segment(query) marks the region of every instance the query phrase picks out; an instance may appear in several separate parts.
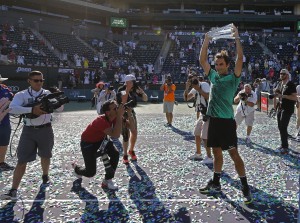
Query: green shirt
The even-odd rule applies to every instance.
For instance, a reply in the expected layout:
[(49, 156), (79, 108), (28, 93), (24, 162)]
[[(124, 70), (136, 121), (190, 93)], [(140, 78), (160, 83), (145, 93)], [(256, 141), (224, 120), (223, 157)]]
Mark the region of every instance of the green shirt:
[(233, 103), (233, 99), (239, 83), (240, 83), (240, 77), (237, 77), (233, 74), (223, 75), (219, 75), (215, 70), (211, 69), (208, 75), (208, 77), (211, 83), (211, 88), (209, 96), (209, 102), (207, 114), (208, 116), (227, 119), (233, 119), (234, 117)]

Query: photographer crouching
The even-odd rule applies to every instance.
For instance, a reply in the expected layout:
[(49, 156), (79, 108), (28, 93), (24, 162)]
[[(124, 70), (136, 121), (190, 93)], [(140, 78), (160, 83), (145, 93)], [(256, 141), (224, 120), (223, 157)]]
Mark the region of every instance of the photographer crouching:
[(251, 86), (250, 84), (244, 84), (244, 89), (240, 91), (234, 99), (234, 103), (238, 103), (236, 110), (235, 117), (234, 116), (237, 126), (241, 124), (244, 119), (247, 127), (247, 131), (246, 144), (248, 146), (250, 146), (251, 142), (250, 136), (255, 117), (254, 119), (254, 115), (255, 109), (254, 107), (257, 102), (257, 93), (256, 95), (254, 91), (252, 91)]
[[(204, 164), (212, 164), (213, 160), (211, 152), (211, 149), (207, 147), (207, 135), (209, 120), (206, 114), (208, 103), (210, 87), (208, 83), (204, 81), (203, 77), (199, 77), (199, 80), (197, 79), (198, 77), (192, 74), (190, 74), (186, 83), (186, 88), (184, 92), (184, 100), (187, 101), (194, 98), (194, 105), (197, 116), (197, 120), (195, 124), (194, 132), (196, 145), (196, 153), (188, 159), (195, 160), (201, 160), (203, 159), (201, 151), (201, 138), (203, 140), (207, 155), (203, 161)], [(193, 88), (187, 93), (191, 87)]]
[(104, 102), (102, 108), (103, 114), (99, 116), (87, 126), (85, 130), (81, 136), (81, 149), (85, 164), (85, 167), (80, 167), (74, 161), (72, 164), (74, 171), (75, 176), (79, 178), (83, 176), (88, 177), (92, 177), (96, 174), (97, 164), (97, 157), (100, 156), (104, 164), (105, 170), (105, 178), (102, 183), (102, 188), (114, 190), (118, 190), (118, 186), (111, 180), (114, 178), (115, 172), (117, 168), (119, 160), (119, 152), (112, 142), (107, 136), (110, 136), (116, 138), (120, 136), (122, 128), (122, 117), (124, 113), (124, 107), (121, 105), (117, 105), (116, 101), (112, 100), (107, 100), (109, 101)]
[(61, 97), (62, 92), (57, 92), (53, 94), (49, 91), (42, 88), (44, 80), (43, 75), (40, 71), (33, 71), (28, 74), (28, 82), (30, 86), (28, 89), (18, 92), (13, 99), (10, 105), (10, 113), (23, 116), (24, 127), (22, 131), (17, 149), (17, 159), (18, 157), (17, 165), (14, 170), (12, 187), (9, 192), (0, 196), (1, 199), (10, 200), (17, 200), (17, 192), (18, 188), (26, 169), (27, 163), (35, 160), (38, 154), (41, 158), (41, 165), (43, 174), (42, 179), (43, 185), (47, 185), (50, 183), (49, 174), (50, 159), (52, 156), (52, 150), (54, 143), (54, 136), (51, 123), (52, 119), (51, 113), (55, 110), (59, 111), (63, 111), (63, 104), (68, 103), (68, 99), (65, 97)]
[[(123, 119), (122, 131), (123, 141), (123, 163), (128, 164), (129, 162), (128, 157), (128, 153), (131, 157), (131, 160), (138, 160), (135, 153), (134, 148), (137, 138), (137, 123), (136, 114), (133, 108), (132, 111), (127, 109), (124, 114)], [(148, 101), (148, 97), (144, 91), (139, 87), (133, 74), (130, 74), (125, 76), (124, 80), (125, 82), (124, 86), (120, 87), (117, 94), (117, 102), (120, 104), (126, 105), (127, 108), (132, 108), (136, 107), (137, 103), (137, 96), (141, 97), (144, 102)], [(130, 147), (127, 154), (129, 143), (130, 141)]]

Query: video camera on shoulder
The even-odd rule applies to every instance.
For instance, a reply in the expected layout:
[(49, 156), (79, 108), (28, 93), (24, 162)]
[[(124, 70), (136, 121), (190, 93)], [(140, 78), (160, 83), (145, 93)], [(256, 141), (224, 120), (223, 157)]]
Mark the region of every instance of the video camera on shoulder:
[[(44, 94), (39, 97), (37, 97), (35, 102), (24, 107), (33, 107), (37, 105), (41, 104), (41, 109), (47, 113), (49, 114), (54, 112), (55, 109), (57, 109), (63, 105), (67, 103), (69, 103), (69, 98), (65, 96), (64, 97), (64, 92), (57, 92), (46, 95), (44, 95)], [(28, 118), (33, 119), (39, 117), (31, 113), (29, 114), (25, 114), (25, 117)]]

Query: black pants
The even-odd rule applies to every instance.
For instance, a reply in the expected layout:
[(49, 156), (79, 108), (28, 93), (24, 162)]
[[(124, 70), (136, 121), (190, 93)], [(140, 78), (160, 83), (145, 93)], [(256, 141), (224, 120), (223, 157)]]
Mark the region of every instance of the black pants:
[[(89, 143), (82, 141), (81, 142), (81, 149), (85, 164), (85, 168), (77, 166), (75, 169), (75, 172), (80, 175), (87, 177), (92, 177), (96, 174), (97, 162), (97, 151), (100, 146), (102, 142), (93, 143)], [(114, 178), (115, 172), (118, 165), (119, 159), (119, 152), (114, 145), (112, 141), (109, 141), (107, 145), (106, 146), (106, 152), (109, 157), (110, 160), (110, 164), (113, 170), (114, 171), (106, 171), (105, 178), (107, 180)]]
[(278, 111), (277, 116), (278, 128), (280, 132), (281, 142), (281, 147), (285, 149), (288, 149), (288, 134), (287, 130), (290, 119), (293, 113), (294, 112), (286, 111), (283, 109), (282, 109)]

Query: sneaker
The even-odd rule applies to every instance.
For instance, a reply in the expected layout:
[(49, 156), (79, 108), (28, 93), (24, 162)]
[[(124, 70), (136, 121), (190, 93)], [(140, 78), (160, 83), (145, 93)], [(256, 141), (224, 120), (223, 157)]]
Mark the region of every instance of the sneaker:
[(7, 171), (14, 170), (14, 168), (15, 167), (11, 166), (5, 162), (1, 163), (0, 164), (0, 171)]
[(208, 194), (212, 192), (220, 192), (221, 190), (221, 186), (220, 184), (218, 185), (214, 183), (212, 179), (207, 183), (207, 186), (203, 188), (201, 188), (199, 189), (200, 193), (204, 194)]
[(244, 202), (245, 204), (249, 204), (252, 203), (253, 199), (249, 186), (244, 187), (243, 185), (242, 187), (242, 191), (244, 198)]
[(42, 178), (43, 184), (50, 184), (50, 179), (48, 175), (42, 175)]
[(14, 201), (17, 200), (17, 190), (15, 189), (10, 189), (8, 193), (1, 195), (0, 196), (0, 200), (10, 200)]
[(105, 189), (118, 190), (118, 186), (116, 185), (115, 184), (112, 180), (112, 179), (108, 180), (103, 180), (102, 184), (101, 185), (102, 188)]
[(297, 136), (296, 139), (296, 141), (300, 142), (300, 136)]
[(123, 158), (123, 163), (125, 164), (129, 164), (128, 155), (124, 155)]
[(205, 164), (213, 164), (213, 158), (207, 157), (207, 156), (203, 159), (202, 163)]
[(132, 160), (137, 160), (137, 156), (136, 156), (134, 151), (132, 150), (133, 151), (129, 151), (128, 153), (131, 157)]
[(77, 165), (76, 162), (74, 162), (71, 164), (74, 171), (73, 172), (74, 176), (78, 178), (78, 179), (82, 178), (82, 176), (76, 173), (75, 169)]
[(285, 155), (289, 154), (289, 150), (284, 148), (283, 147), (280, 153), (283, 155)]
[(193, 160), (203, 160), (202, 154), (195, 153), (195, 154), (189, 157), (188, 158), (188, 159)]

